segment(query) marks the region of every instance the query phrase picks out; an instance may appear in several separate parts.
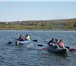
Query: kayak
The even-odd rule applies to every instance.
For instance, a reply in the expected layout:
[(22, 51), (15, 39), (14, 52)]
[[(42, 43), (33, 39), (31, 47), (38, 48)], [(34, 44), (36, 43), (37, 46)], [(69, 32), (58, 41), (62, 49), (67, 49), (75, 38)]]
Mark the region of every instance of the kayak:
[(48, 51), (53, 53), (63, 55), (67, 54), (67, 49), (65, 48), (66, 49), (62, 48), (59, 48), (55, 46), (48, 46)]
[(21, 41), (17, 40), (16, 43), (17, 45), (22, 44), (27, 44), (31, 43), (31, 40), (27, 40)]

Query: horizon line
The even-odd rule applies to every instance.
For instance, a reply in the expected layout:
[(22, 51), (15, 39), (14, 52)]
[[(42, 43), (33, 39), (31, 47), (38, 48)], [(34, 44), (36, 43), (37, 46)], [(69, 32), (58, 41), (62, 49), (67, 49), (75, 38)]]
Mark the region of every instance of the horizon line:
[(0, 21), (1, 22), (16, 22), (27, 21), (47, 21), (58, 20), (63, 20), (72, 19), (76, 19), (76, 18), (64, 18), (62, 19), (45, 19), (39, 20), (41, 19), (37, 20), (20, 20), (8, 21)]

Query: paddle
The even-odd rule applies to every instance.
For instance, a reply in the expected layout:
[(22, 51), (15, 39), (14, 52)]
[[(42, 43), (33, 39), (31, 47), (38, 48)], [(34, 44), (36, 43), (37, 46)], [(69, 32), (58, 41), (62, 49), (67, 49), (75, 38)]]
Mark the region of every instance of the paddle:
[(44, 46), (40, 44), (39, 44), (36, 46)]
[(39, 41), (35, 39), (35, 40), (32, 41), (37, 42)]
[[(71, 48), (67, 46), (65, 46), (68, 50), (69, 48), (69, 51), (74, 52), (72, 51), (76, 51), (76, 48)], [(46, 51), (47, 50), (49, 49), (47, 48), (41, 48)], [(44, 46), (42, 45), (37, 45), (40, 46)]]
[(41, 49), (47, 51), (49, 49), (47, 48), (43, 48)]
[(69, 46), (65, 46), (65, 48), (70, 49), (70, 47)]
[(76, 48), (71, 48), (68, 46), (64, 46), (71, 51), (76, 51)]
[(71, 48), (70, 51), (76, 51), (76, 48)]
[[(71, 48), (68, 46), (64, 46), (71, 51), (76, 51), (76, 48)], [(37, 42), (39, 41), (35, 39), (31, 41)], [(41, 47), (45, 45), (39, 44), (37, 45)], [(9, 41), (8, 44), (11, 44), (13, 42)], [(11, 37), (12, 38), (16, 40), (17, 40), (17, 38)], [(48, 43), (48, 41), (43, 41), (46, 42)], [(45, 47), (44, 49), (46, 49)]]
[(6, 44), (11, 44), (13, 42), (10, 41)]
[[(68, 46), (64, 46), (71, 51), (76, 51), (76, 49), (75, 48), (71, 48)], [(47, 51), (49, 49), (47, 48), (43, 48), (41, 49)], [(40, 44), (36, 45), (39, 46), (41, 47), (45, 45)]]

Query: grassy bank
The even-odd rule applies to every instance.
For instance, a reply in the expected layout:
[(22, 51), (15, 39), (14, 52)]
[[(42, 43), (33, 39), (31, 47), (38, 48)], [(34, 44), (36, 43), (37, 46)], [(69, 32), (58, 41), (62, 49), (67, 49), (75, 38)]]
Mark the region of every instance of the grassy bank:
[(0, 30), (49, 30), (53, 29), (49, 26), (24, 26), (20, 25), (22, 26), (18, 25), (0, 25)]
[(76, 19), (63, 19), (61, 20), (48, 20), (34, 21), (22, 21), (8, 22), (0, 22), (0, 30), (76, 30)]

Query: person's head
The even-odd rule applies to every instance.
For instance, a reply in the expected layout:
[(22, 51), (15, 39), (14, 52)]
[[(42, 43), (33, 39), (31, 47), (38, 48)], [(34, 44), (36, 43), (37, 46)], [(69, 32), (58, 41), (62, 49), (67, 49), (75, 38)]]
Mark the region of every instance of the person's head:
[(26, 36), (29, 36), (27, 33)]
[(20, 34), (20, 38), (22, 35), (23, 34)]
[(54, 41), (54, 38), (52, 38), (52, 41)]
[(55, 41), (57, 42), (58, 40), (56, 37)]
[(21, 33), (19, 38), (22, 39), (23, 37)]
[(60, 39), (60, 42), (62, 42), (62, 39)]

